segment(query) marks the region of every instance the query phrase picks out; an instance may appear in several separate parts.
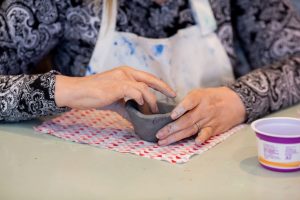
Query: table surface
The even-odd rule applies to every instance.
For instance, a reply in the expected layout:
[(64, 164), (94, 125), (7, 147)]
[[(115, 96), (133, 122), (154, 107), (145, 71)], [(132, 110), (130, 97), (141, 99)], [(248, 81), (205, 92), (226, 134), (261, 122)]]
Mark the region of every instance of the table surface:
[[(257, 162), (256, 145), (256, 138), (249, 126), (240, 131), (210, 150), (201, 155), (193, 157), (188, 163), (175, 165), (166, 162), (149, 159), (129, 154), (124, 154), (76, 143), (68, 142), (46, 134), (36, 134), (32, 127), (41, 123), (42, 119), (22, 123), (0, 124), (0, 200), (19, 199), (73, 199), (201, 199), (295, 199), (300, 200), (300, 172), (286, 173), (271, 172), (261, 167)], [(300, 110), (300, 104), (272, 115), (273, 116), (297, 116), (297, 110)]]

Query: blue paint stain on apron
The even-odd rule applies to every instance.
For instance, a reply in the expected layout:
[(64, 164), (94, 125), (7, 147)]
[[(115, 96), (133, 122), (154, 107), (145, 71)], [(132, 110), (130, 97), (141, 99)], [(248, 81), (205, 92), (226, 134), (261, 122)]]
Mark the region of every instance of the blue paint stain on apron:
[[(138, 36), (132, 33), (122, 32), (115, 31), (117, 12), (117, 0), (104, 0), (104, 9), (102, 13), (102, 19), (100, 31), (96, 45), (90, 62), (91, 72), (102, 72), (120, 66), (127, 65), (146, 72), (151, 73), (160, 78), (171, 86), (177, 93), (176, 101), (178, 102), (191, 90), (195, 88), (208, 87), (213, 87), (223, 85), (233, 80), (232, 68), (227, 54), (215, 32), (217, 26), (208, 0), (190, 0), (191, 5), (197, 24), (184, 29), (180, 29), (176, 34), (169, 38), (155, 39)], [(167, 98), (157, 93), (158, 99), (163, 101)]]
[(159, 56), (162, 55), (164, 49), (164, 45), (160, 44), (156, 45), (155, 45), (153, 49), (154, 49), (154, 54), (155, 56)]

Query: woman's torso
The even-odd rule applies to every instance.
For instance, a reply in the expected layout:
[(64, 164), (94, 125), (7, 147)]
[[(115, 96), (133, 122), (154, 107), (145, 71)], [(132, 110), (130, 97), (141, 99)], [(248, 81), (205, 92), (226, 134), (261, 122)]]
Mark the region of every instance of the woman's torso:
[[(65, 74), (70, 75), (84, 75), (88, 63), (92, 54), (98, 35), (101, 18), (101, 0), (96, 5), (94, 1), (85, 0), (39, 1), (5, 0), (1, 2), (0, 19), (0, 74), (12, 74), (31, 73), (36, 70), (37, 64), (51, 52), (53, 58), (52, 67)], [(172, 36), (179, 30), (194, 24), (195, 22), (192, 16), (188, 0), (168, 0), (162, 5), (157, 4), (151, 0), (135, 0), (129, 1), (123, 0), (119, 0), (119, 4), (117, 26), (117, 31), (131, 32), (141, 36), (152, 38), (163, 38)], [(236, 23), (231, 20), (231, 16), (238, 15), (246, 10), (232, 10), (232, 6), (229, 0), (211, 0), (211, 5), (218, 25), (217, 34), (231, 60), (232, 65), (237, 75), (244, 74), (250, 70), (246, 63), (240, 64), (233, 47), (236, 40), (233, 33), (233, 28)], [(259, 51), (254, 50), (246, 53), (258, 58), (251, 58), (253, 62), (251, 67), (255, 68), (272, 61), (277, 56), (271, 57), (264, 54), (270, 50), (265, 48), (277, 37), (271, 36), (272, 41), (266, 40), (262, 40), (254, 44)], [(260, 10), (260, 15), (264, 16), (270, 9), (284, 9), (281, 13), (287, 13), (274, 20), (279, 23), (278, 27), (285, 24), (289, 18), (290, 9), (287, 7), (282, 7), (278, 6), (274, 7), (264, 5), (265, 9), (260, 7), (255, 2), (251, 3), (245, 1), (249, 6), (249, 12), (252, 10)], [(263, 37), (265, 32), (263, 29), (253, 33), (247, 32), (247, 26), (256, 26), (250, 20), (254, 18), (247, 17), (241, 25), (234, 29), (238, 31), (244, 28), (245, 34), (240, 34), (249, 38), (249, 47), (251, 44), (251, 37), (246, 34), (252, 34), (257, 37)], [(259, 18), (256, 23), (268, 23), (267, 19)], [(283, 4), (285, 1), (276, 0), (278, 4)], [(290, 52), (287, 48), (286, 52)]]
[[(51, 52), (53, 56), (53, 68), (67, 75), (83, 75), (92, 53), (95, 46), (100, 24), (102, 8), (101, 1), (91, 3), (88, 1), (46, 1), (42, 2), (34, 1), (6, 1), (1, 5), (0, 22), (2, 21), (2, 31), (0, 43), (0, 47), (2, 51), (0, 59), (0, 74), (10, 74), (31, 73), (36, 70), (37, 63)], [(178, 1), (168, 0), (164, 4), (160, 5), (151, 0), (137, 0), (131, 1), (119, 0), (119, 4), (117, 24), (117, 31), (131, 32), (143, 37), (154, 38), (166, 38), (175, 34), (178, 30), (183, 29), (195, 24), (191, 9), (188, 1), (182, 0)], [(228, 41), (227, 40), (225, 45), (228, 45)], [(227, 49), (231, 49), (229, 45)]]

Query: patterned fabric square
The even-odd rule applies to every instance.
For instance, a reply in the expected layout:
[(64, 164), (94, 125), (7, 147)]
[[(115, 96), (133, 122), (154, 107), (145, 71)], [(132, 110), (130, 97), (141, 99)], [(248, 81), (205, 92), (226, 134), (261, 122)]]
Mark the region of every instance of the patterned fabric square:
[(194, 139), (187, 139), (171, 145), (163, 147), (159, 146), (155, 143), (150, 143), (142, 140), (137, 137), (130, 122), (123, 118), (115, 112), (98, 110), (71, 110), (71, 111), (63, 114), (34, 128), (37, 132), (50, 134), (63, 139), (71, 141), (90, 145), (123, 153), (131, 153), (140, 156), (153, 159), (166, 161), (172, 163), (186, 163), (194, 155), (203, 153), (217, 144), (223, 141), (231, 135), (245, 126), (246, 125), (240, 125), (225, 133), (213, 137), (206, 142), (201, 146), (195, 145)]

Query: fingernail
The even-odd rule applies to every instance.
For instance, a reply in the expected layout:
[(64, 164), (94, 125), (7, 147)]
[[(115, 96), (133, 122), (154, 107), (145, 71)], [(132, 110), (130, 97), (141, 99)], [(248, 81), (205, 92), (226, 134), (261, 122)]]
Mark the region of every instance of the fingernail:
[(177, 115), (176, 111), (174, 111), (171, 113), (171, 117), (173, 120), (177, 118), (178, 114)]
[(177, 96), (176, 92), (172, 91), (172, 97), (176, 97)]
[(144, 103), (143, 99), (138, 102), (139, 105), (143, 105)]
[(202, 145), (202, 141), (200, 140), (195, 140), (195, 142), (197, 146), (201, 146)]
[(160, 139), (164, 136), (164, 133), (160, 131), (156, 134), (156, 136), (159, 140)]
[(177, 108), (175, 108), (171, 114), (171, 117), (174, 121), (176, 119), (184, 113), (184, 109), (181, 107)]
[(170, 133), (170, 132), (172, 128), (170, 125), (168, 125), (158, 131), (156, 136), (160, 139), (162, 138), (169, 133)]
[(124, 99), (125, 102), (129, 101), (127, 100), (132, 100), (130, 98), (125, 96)]

